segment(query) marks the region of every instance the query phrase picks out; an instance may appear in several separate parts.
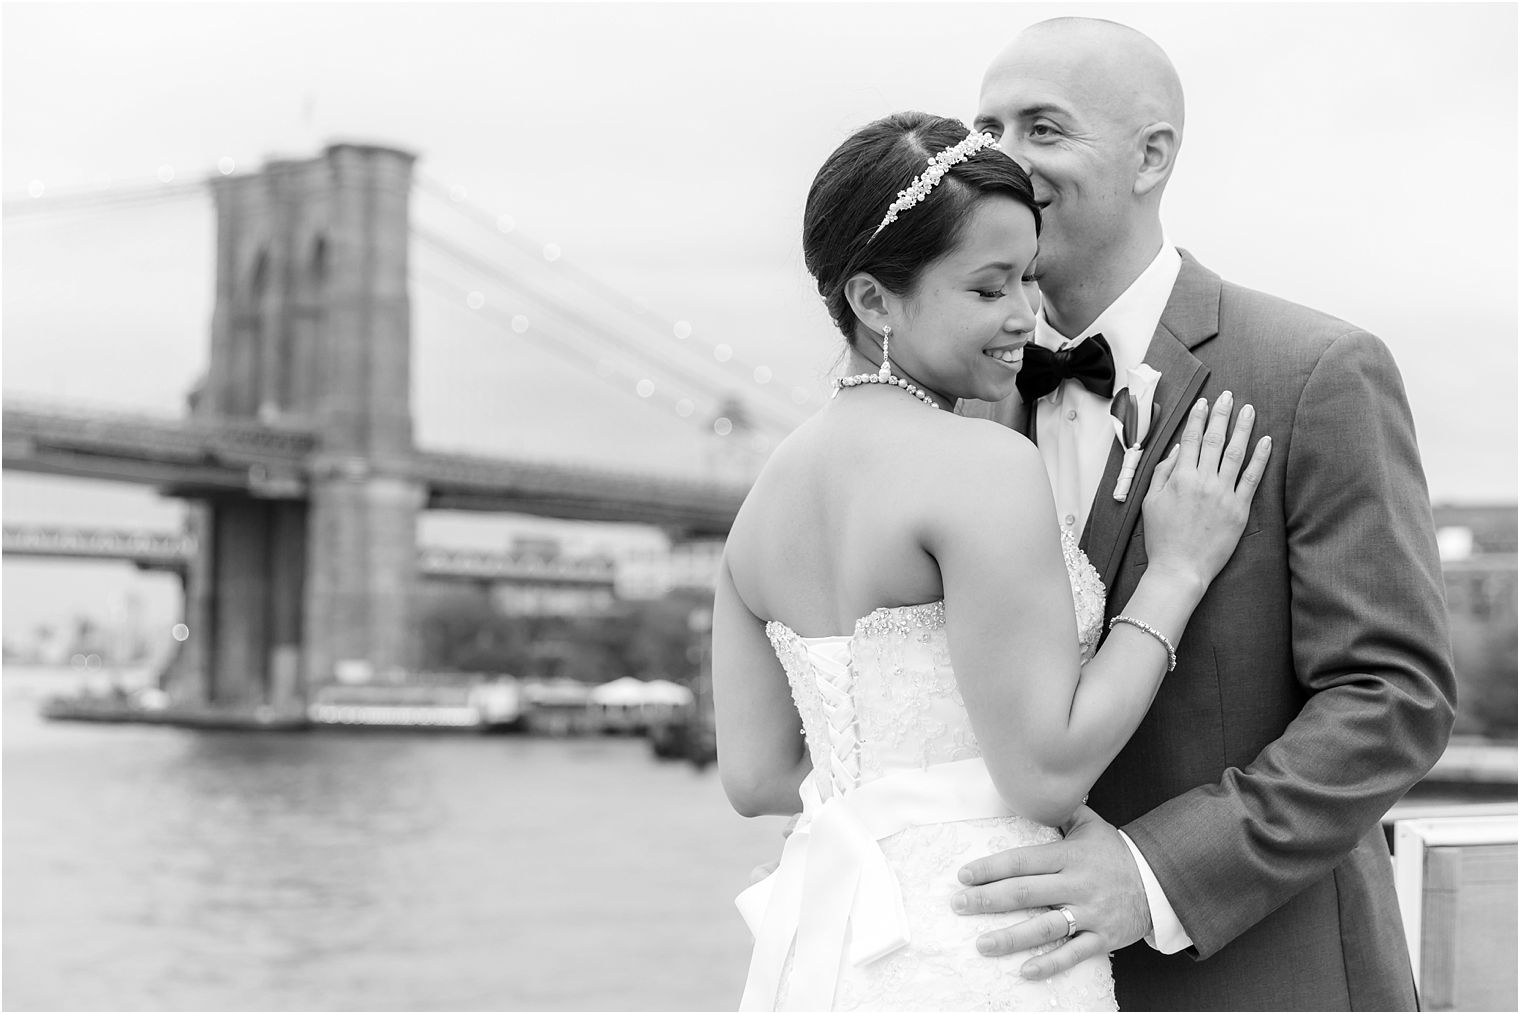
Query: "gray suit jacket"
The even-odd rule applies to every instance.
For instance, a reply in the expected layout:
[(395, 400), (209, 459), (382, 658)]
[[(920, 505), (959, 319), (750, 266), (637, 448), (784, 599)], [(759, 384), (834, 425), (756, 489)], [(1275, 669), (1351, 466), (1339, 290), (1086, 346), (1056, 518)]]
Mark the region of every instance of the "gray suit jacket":
[[(1179, 278), (1144, 360), (1160, 371), (1160, 420), (1143, 456), (1136, 489), (1145, 490), (1152, 470), (1176, 439), (1192, 401), (1228, 391), (1257, 410), (1256, 436), (1273, 436), (1273, 454), (1240, 545), (1199, 606), (1177, 647), (1178, 669), (1166, 677), (1146, 719), (1091, 792), (1092, 808), (1126, 832), (1142, 851), (1195, 946), (1167, 957), (1140, 943), (1115, 954), (1115, 976), (1122, 1010), (1413, 1010), (1412, 978), (1380, 818), (1441, 756), (1453, 721), (1455, 692), (1442, 580), (1428, 495), (1401, 378), (1385, 346), (1374, 336), (1324, 314), (1224, 282), (1185, 252)], [(1130, 598), (1146, 564), (1140, 495), (1117, 504), (1110, 495), (1121, 459), (1113, 452), (1081, 542), (1108, 587), (1110, 617)], [(1016, 422), (1017, 406), (1001, 403), (968, 412)]]

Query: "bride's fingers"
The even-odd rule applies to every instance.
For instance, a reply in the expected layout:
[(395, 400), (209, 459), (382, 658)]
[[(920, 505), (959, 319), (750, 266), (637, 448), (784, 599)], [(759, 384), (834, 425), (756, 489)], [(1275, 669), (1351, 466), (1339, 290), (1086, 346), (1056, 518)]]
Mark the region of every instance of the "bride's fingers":
[(1207, 410), (1207, 399), (1199, 399), (1190, 410), (1180, 441), (1181, 453), (1180, 461), (1184, 467), (1196, 467), (1203, 433)]
[(1150, 485), (1150, 490), (1159, 490), (1165, 487), (1176, 466), (1179, 454), (1179, 445), (1174, 445), (1170, 452), (1153, 470)]
[(1249, 447), (1250, 436), (1254, 421), (1254, 407), (1248, 404), (1241, 407), (1237, 415), (1235, 424), (1228, 443), (1225, 447), (1219, 469), (1219, 475), (1227, 484), (1227, 489), (1234, 489), (1237, 478)]
[(1232, 392), (1226, 391), (1219, 395), (1209, 415), (1206, 429), (1202, 437), (1198, 461), (1198, 469), (1206, 475), (1213, 475), (1218, 473), (1221, 456), (1226, 440), (1233, 403)]
[(1262, 478), (1271, 453), (1271, 436), (1267, 435), (1262, 437), (1258, 442), (1250, 460), (1241, 474), (1236, 493), (1248, 506)]
[(1105, 953), (1109, 949), (1103, 937), (1094, 932), (1080, 932), (1065, 944), (1051, 951), (1033, 958), (1021, 967), (1020, 974), (1023, 978), (1036, 981), (1046, 979), (1074, 967), (1081, 962)]

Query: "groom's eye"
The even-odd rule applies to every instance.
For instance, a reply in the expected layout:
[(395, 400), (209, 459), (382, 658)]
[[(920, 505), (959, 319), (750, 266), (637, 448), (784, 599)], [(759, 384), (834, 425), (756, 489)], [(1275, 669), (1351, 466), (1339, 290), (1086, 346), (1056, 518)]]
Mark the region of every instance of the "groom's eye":
[(1031, 125), (1028, 132), (1031, 137), (1037, 138), (1054, 136), (1057, 132), (1051, 124), (1041, 122)]
[(977, 294), (986, 298), (1000, 298), (1006, 295), (1006, 291), (999, 289), (1001, 290), (977, 290)]

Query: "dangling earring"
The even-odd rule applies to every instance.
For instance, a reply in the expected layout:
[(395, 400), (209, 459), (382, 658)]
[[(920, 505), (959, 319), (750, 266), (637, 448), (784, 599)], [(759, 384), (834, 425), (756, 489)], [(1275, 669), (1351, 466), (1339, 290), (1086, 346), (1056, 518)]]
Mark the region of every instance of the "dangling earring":
[(937, 409), (941, 406), (924, 391), (904, 378), (892, 376), (889, 352), (891, 330), (890, 326), (884, 326), (882, 336), (882, 364), (876, 373), (863, 373), (833, 380), (833, 396), (837, 396), (840, 389), (867, 384), (886, 384), (901, 388), (931, 408)]

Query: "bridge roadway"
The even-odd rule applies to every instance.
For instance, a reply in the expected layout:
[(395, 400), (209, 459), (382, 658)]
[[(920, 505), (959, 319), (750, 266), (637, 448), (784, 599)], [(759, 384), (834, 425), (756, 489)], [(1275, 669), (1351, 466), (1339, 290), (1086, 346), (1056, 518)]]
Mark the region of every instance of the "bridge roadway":
[[(4, 525), (0, 548), (6, 556), (128, 561), (145, 570), (183, 571), (197, 552), (195, 537), (186, 534), (137, 530), (73, 528), (54, 526)], [(498, 583), (567, 586), (613, 586), (617, 565), (608, 558), (551, 558), (529, 553), (496, 553), (485, 551), (422, 546), (418, 552), (419, 570), (426, 578), (478, 580)]]
[[(148, 484), (172, 493), (240, 492), (264, 499), (305, 499), (308, 477), (318, 468), (350, 471), (360, 478), (375, 466), (362, 459), (323, 459), (320, 438), (312, 432), (282, 425), (7, 405), (3, 411), (3, 466), (7, 469)], [(579, 520), (655, 524), (691, 536), (725, 535), (748, 488), (743, 484), (624, 471), (600, 467), (419, 450), (408, 460), (387, 466), (426, 487), (428, 508), (506, 512)]]

